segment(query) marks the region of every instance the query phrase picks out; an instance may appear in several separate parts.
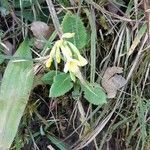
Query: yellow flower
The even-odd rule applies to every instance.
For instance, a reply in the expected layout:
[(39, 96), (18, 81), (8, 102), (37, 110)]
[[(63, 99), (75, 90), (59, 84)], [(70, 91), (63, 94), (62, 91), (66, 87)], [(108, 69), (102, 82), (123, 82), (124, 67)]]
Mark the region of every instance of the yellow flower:
[(88, 63), (86, 59), (82, 56), (81, 55), (79, 51), (75, 45), (74, 45), (70, 42), (65, 40), (64, 38), (70, 38), (74, 36), (74, 33), (65, 33), (60, 40), (56, 41), (50, 53), (50, 56), (46, 63), (46, 67), (50, 67), (52, 63), (53, 59), (55, 59), (57, 63), (60, 63), (62, 57), (65, 59), (62, 59), (66, 62), (64, 67), (64, 71), (66, 74), (69, 70), (70, 74), (70, 77), (74, 82), (76, 77), (80, 79), (82, 81), (84, 81), (82, 75), (80, 71), (80, 67), (84, 66)]
[(46, 63), (46, 67), (49, 68), (51, 67), (52, 61), (55, 54), (56, 46), (56, 44), (55, 44), (52, 49), (50, 53), (50, 56)]
[(62, 38), (70, 38), (74, 37), (75, 33), (64, 33), (62, 36)]
[(78, 67), (83, 66), (82, 62), (78, 61), (80, 60), (69, 58), (71, 59), (68, 59), (66, 63), (64, 68), (64, 72), (67, 73), (69, 71), (70, 72), (70, 76), (73, 81), (75, 82), (76, 78), (77, 77), (81, 82), (82, 83), (86, 82), (85, 81), (83, 78), (81, 71), (80, 73), (80, 68)]
[(75, 54), (77, 55), (79, 62), (79, 66), (84, 66), (88, 63), (86, 59), (82, 56), (81, 55), (79, 51), (76, 46), (71, 43), (72, 42), (67, 41), (67, 43), (70, 47), (71, 49), (74, 53)]
[(79, 62), (78, 60), (79, 64), (77, 65), (81, 66), (84, 66), (88, 63), (86, 59), (80, 55), (78, 55)]
[(61, 59), (60, 49), (57, 45), (55, 57), (56, 57), (56, 62), (59, 63), (60, 63)]
[(64, 57), (67, 59), (72, 58), (72, 53), (70, 49), (66, 44), (65, 41), (61, 46), (60, 48)]
[(74, 59), (71, 59), (67, 61), (64, 68), (64, 72), (67, 73), (69, 71), (70, 72), (70, 76), (73, 81), (75, 82), (77, 74), (81, 71), (80, 70), (78, 65), (78, 61)]
[(53, 47), (50, 53), (50, 56), (46, 63), (46, 67), (49, 68), (50, 68), (51, 65), (54, 58), (55, 58), (57, 63), (60, 63), (61, 59), (60, 46), (62, 45), (63, 41), (64, 40), (60, 40), (56, 42)]
[(71, 49), (76, 55), (80, 55), (80, 53), (76, 46), (70, 42), (68, 40), (67, 43)]
[(46, 67), (49, 68), (50, 68), (50, 67), (52, 63), (52, 59), (50, 58), (49, 58), (46, 63)]
[(79, 69), (79, 65), (77, 64), (79, 64), (78, 60), (70, 58), (71, 59), (68, 59), (66, 63), (64, 68), (64, 72), (67, 73), (68, 71), (74, 73), (74, 74), (78, 73)]
[(56, 62), (59, 63), (60, 63), (61, 59), (61, 57), (60, 48), (63, 43), (63, 40), (60, 40), (55, 43), (56, 47), (55, 52), (55, 56), (54, 57), (56, 58)]

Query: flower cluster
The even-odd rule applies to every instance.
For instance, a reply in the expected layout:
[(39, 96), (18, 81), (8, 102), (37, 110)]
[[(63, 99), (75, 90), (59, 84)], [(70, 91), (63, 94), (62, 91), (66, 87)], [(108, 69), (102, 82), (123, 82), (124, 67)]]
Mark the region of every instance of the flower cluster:
[(66, 74), (69, 70), (70, 75), (72, 80), (75, 81), (75, 75), (77, 78), (79, 73), (80, 75), (80, 70), (79, 68), (86, 65), (87, 64), (87, 60), (82, 56), (81, 55), (79, 51), (75, 45), (70, 42), (64, 39), (70, 38), (74, 36), (74, 33), (64, 33), (61, 40), (56, 41), (50, 53), (50, 56), (46, 63), (46, 67), (48, 67), (48, 69), (51, 65), (53, 60), (56, 60), (57, 63), (60, 63), (62, 59), (63, 60), (65, 61), (64, 71)]

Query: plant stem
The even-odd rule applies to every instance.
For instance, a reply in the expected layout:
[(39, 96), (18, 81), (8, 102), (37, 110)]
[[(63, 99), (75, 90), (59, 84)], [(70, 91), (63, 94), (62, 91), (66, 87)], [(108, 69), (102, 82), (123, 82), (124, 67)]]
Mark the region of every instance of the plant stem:
[(89, 21), (91, 28), (91, 49), (90, 53), (91, 55), (90, 54), (91, 58), (91, 64), (90, 79), (90, 83), (94, 83), (95, 81), (96, 65), (96, 38), (97, 40), (96, 28), (95, 15), (94, 8), (91, 8), (91, 9), (90, 13), (88, 9), (84, 9), (85, 12), (89, 20)]
[(148, 0), (144, 0), (144, 6), (146, 18), (148, 22), (148, 32), (149, 42), (150, 40), (150, 1)]
[(49, 11), (51, 15), (54, 26), (59, 37), (61, 39), (63, 33), (61, 29), (60, 28), (60, 24), (55, 10), (54, 6), (52, 2), (52, 0), (46, 0), (47, 6), (48, 4)]

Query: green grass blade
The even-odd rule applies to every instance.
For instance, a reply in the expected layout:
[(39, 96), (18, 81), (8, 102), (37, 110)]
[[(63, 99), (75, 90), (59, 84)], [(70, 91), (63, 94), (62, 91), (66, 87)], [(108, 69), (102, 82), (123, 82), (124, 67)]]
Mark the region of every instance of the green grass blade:
[(88, 9), (84, 9), (85, 12), (89, 20), (89, 21), (91, 28), (91, 50), (90, 52), (91, 56), (90, 54), (91, 58), (91, 66), (90, 81), (92, 83), (96, 82), (95, 81), (96, 65), (96, 41), (97, 37), (96, 28), (95, 17), (95, 13), (93, 9), (92, 9), (90, 13)]
[(54, 145), (55, 143), (55, 147), (56, 145), (58, 149), (59, 147), (59, 150), (68, 150), (70, 149), (66, 146), (68, 145), (64, 145), (66, 144), (64, 143), (58, 139), (52, 136), (48, 135), (47, 134), (48, 140), (49, 138)]
[[(33, 63), (32, 61), (14, 62), (14, 60), (11, 60), (8, 64), (8, 65), (5, 71), (2, 82), (0, 94), (0, 149), (3, 150), (9, 149), (13, 141), (15, 136), (22, 116), (27, 103), (32, 86), (33, 82)], [(15, 57), (23, 57), (24, 59), (28, 58), (26, 59), (32, 58), (28, 40), (25, 40), (20, 46), (14, 56)]]

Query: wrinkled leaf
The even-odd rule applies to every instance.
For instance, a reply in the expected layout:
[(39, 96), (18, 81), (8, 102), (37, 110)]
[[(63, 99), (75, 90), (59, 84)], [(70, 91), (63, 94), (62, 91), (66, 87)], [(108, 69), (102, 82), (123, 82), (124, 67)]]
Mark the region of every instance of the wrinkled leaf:
[[(31, 61), (24, 61), (12, 62), (15, 60), (10, 60), (5, 71), (2, 81), (0, 93), (0, 149), (3, 150), (9, 149), (12, 143), (15, 136), (22, 116), (27, 103), (32, 86), (33, 82), (33, 62)], [(22, 57), (25, 59), (32, 59), (31, 53), (28, 40), (25, 40), (20, 46), (14, 56), (15, 57)]]
[(79, 16), (73, 14), (69, 12), (65, 15), (65, 16), (62, 23), (63, 32), (66, 33), (75, 33), (75, 36), (73, 38), (67, 39), (69, 41), (75, 45), (78, 49), (82, 49), (87, 43), (87, 33), (82, 21)]
[(50, 89), (50, 92), (49, 97), (58, 97), (63, 95), (69, 91), (73, 86), (73, 84), (69, 74), (64, 73), (60, 73), (62, 74), (59, 74), (54, 77), (54, 81)]
[(85, 99), (86, 99), (91, 103), (95, 105), (102, 105), (106, 103), (107, 102), (106, 99), (106, 94), (105, 94), (100, 86), (100, 85), (97, 84), (93, 86), (94, 85), (88, 84), (84, 85), (82, 85), (82, 90), (84, 91), (84, 95)]
[(124, 79), (121, 75), (117, 75), (123, 72), (123, 68), (119, 67), (109, 67), (111, 68), (107, 68), (104, 74), (102, 81), (102, 86), (105, 90), (107, 92), (108, 98), (114, 98), (116, 96), (117, 92), (117, 90), (124, 86), (126, 83), (125, 77)]

